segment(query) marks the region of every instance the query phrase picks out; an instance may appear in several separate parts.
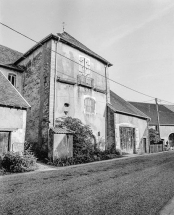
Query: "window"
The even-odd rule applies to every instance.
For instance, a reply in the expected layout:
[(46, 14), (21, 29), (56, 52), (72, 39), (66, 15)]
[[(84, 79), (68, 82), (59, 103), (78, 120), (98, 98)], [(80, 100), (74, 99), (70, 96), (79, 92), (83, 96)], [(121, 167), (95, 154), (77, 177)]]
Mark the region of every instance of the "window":
[(85, 75), (86, 76), (90, 75), (90, 60), (82, 56), (80, 56), (79, 59), (79, 65), (80, 63), (79, 68), (79, 72), (81, 75)]
[(96, 103), (94, 99), (89, 97), (87, 97), (86, 99), (85, 97), (84, 104), (84, 109), (85, 113), (93, 113), (94, 114), (95, 113), (95, 109)]
[(12, 85), (16, 87), (16, 75), (14, 74), (9, 74), (8, 77), (9, 82), (10, 81)]

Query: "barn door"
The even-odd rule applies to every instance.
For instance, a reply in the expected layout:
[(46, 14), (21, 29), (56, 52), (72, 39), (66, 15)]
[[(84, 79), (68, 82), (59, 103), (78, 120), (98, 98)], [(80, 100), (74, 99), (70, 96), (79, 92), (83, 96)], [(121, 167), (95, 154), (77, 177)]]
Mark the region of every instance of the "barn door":
[(9, 142), (10, 132), (1, 132), (0, 130), (0, 154), (1, 156), (4, 152), (5, 153), (10, 150)]
[(134, 153), (135, 149), (135, 139), (134, 128), (128, 127), (120, 127), (120, 146), (122, 151), (128, 153)]

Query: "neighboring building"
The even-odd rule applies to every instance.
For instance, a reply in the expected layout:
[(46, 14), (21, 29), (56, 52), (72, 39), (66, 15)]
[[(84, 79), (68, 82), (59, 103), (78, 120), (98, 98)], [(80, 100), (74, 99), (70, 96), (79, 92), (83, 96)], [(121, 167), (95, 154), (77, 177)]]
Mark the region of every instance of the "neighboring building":
[(107, 130), (108, 149), (110, 149), (114, 148), (119, 149), (123, 152), (128, 153), (149, 153), (149, 141), (148, 124), (150, 120), (150, 118), (132, 105), (128, 102), (123, 99), (116, 94), (114, 92), (110, 91), (110, 100), (111, 104), (108, 104), (108, 117), (107, 115), (108, 121)]
[(8, 151), (21, 152), (24, 150), (25, 133), (26, 125), (26, 118), (27, 110), (30, 106), (17, 90), (7, 79), (4, 74), (0, 71), (0, 155)]
[(85, 124), (91, 126), (95, 136), (95, 141), (100, 142), (104, 150), (105, 146), (105, 142), (106, 130), (105, 126), (106, 122), (106, 103), (110, 101), (109, 84), (108, 80), (106, 85), (105, 74), (108, 78), (108, 67), (112, 66), (112, 64), (92, 51), (67, 33), (65, 32), (55, 35), (51, 34), (38, 43), (28, 51), (13, 64), (19, 68), (24, 68), (23, 79), (23, 87), (22, 94), (31, 105), (31, 109), (28, 113), (27, 121), (26, 138), (29, 142), (36, 142), (41, 152), (49, 152), (49, 158), (53, 157), (54, 145), (49, 134), (50, 129), (54, 129), (56, 126), (56, 120), (66, 115), (74, 118), (78, 118)]
[(7, 47), (0, 45), (0, 69), (1, 71), (7, 78), (12, 84), (12, 85), (16, 87), (17, 90), (21, 93), (22, 93), (22, 76), (23, 70), (19, 67), (13, 64), (14, 62), (22, 56), (22, 53), (19, 52), (11, 49)]
[[(166, 105), (160, 104), (159, 106), (158, 104), (159, 114), (160, 131), (160, 135), (161, 139), (165, 140), (165, 142), (169, 141), (174, 143), (174, 106), (172, 105)], [(158, 123), (157, 120), (157, 111), (156, 106), (155, 104), (147, 103), (133, 102), (129, 102), (145, 114), (151, 118), (151, 121), (149, 122), (149, 126), (157, 130)]]

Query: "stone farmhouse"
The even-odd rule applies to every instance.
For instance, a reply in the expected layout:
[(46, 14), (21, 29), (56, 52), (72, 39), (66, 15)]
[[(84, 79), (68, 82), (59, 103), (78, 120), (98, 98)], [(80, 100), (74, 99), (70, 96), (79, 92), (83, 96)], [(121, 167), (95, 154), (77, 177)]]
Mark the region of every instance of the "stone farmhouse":
[(27, 116), (26, 137), (26, 141), (38, 143), (38, 147), (42, 154), (48, 155), (52, 159), (55, 155), (59, 156), (57, 152), (58, 148), (70, 154), (69, 151), (72, 147), (72, 138), (69, 138), (69, 132), (65, 130), (57, 129), (57, 122), (63, 117), (69, 116), (80, 119), (83, 123), (91, 126), (95, 137), (94, 138), (96, 142), (100, 142), (100, 147), (105, 149), (106, 133), (106, 112), (107, 102), (110, 102), (110, 94), (109, 83), (105, 77), (109, 77), (108, 69), (112, 64), (92, 51), (67, 33), (65, 32), (56, 35), (50, 34), (22, 55), (19, 52), (19, 56), (7, 65), (3, 65), (4, 73), (12, 83), (29, 103), (32, 107), (28, 111)]

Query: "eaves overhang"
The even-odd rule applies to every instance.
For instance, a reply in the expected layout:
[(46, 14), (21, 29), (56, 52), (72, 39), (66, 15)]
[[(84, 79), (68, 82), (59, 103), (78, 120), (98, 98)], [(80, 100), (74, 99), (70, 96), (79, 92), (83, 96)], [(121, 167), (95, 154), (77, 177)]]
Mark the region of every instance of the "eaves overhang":
[(111, 105), (112, 104), (107, 104), (107, 106), (111, 108), (115, 113), (125, 114), (126, 115), (133, 116), (138, 118), (145, 119), (150, 121), (151, 119), (151, 118), (147, 116), (147, 117), (134, 114), (122, 111), (118, 110)]

